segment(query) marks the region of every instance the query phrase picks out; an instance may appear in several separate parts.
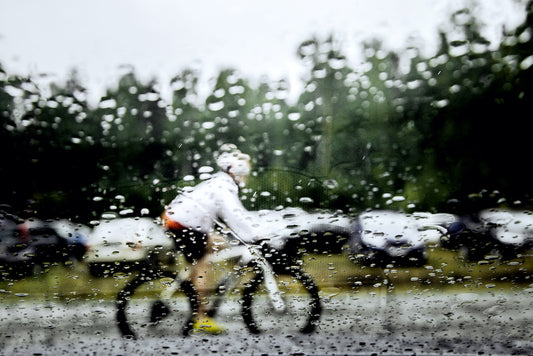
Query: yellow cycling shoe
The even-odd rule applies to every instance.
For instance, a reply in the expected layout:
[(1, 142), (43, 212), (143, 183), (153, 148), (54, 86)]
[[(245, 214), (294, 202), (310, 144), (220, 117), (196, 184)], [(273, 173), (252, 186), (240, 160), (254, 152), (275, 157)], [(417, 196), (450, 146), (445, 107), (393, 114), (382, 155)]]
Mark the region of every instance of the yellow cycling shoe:
[(225, 332), (226, 330), (223, 326), (218, 323), (213, 319), (208, 317), (206, 317), (194, 321), (193, 326), (192, 332), (197, 333), (202, 332), (212, 334), (220, 334)]

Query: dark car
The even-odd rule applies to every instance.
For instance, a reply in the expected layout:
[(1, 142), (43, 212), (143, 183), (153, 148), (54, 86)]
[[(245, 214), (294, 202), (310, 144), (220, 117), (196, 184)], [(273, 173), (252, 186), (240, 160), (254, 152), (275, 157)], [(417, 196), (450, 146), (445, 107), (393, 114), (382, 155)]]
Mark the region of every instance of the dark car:
[(57, 230), (53, 228), (53, 224), (36, 219), (31, 219), (24, 221), (14, 215), (4, 212), (0, 212), (0, 277), (5, 279), (20, 278), (33, 274), (40, 267), (54, 263), (60, 263), (68, 261), (74, 258), (82, 258), (85, 248), (80, 248), (79, 244), (69, 243), (69, 240), (62, 236)]
[(5, 210), (3, 208), (0, 212), (0, 274), (1, 278), (21, 277), (25, 276), (30, 269), (30, 260), (32, 258), (25, 253), (28, 243), (28, 237), (23, 225), (24, 221), (17, 216)]

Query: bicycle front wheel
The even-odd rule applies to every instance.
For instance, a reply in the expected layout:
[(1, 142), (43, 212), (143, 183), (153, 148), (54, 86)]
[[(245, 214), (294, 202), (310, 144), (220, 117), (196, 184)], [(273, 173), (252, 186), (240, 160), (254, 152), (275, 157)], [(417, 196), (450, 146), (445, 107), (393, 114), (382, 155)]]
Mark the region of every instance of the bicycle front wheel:
[(194, 287), (190, 281), (181, 282), (179, 292), (183, 293), (186, 298), (174, 298), (164, 301), (160, 297), (162, 292), (174, 282), (176, 274), (170, 271), (160, 271), (153, 273), (147, 273), (141, 272), (130, 281), (126, 285), (118, 294), (116, 302), (116, 322), (122, 336), (136, 339), (138, 334), (149, 336), (175, 336), (177, 328), (182, 325), (180, 333), (187, 336), (192, 328), (192, 319), (198, 308), (198, 303)]
[(292, 332), (310, 333), (315, 330), (321, 315), (322, 309), (319, 297), (318, 288), (311, 276), (297, 268), (286, 269), (285, 274), (275, 276), (284, 305), (283, 310), (277, 310), (271, 303), (268, 294), (263, 285), (264, 276), (262, 272), (258, 272), (244, 289), (242, 313), (245, 324), (250, 332), (256, 334), (267, 331), (274, 334)]

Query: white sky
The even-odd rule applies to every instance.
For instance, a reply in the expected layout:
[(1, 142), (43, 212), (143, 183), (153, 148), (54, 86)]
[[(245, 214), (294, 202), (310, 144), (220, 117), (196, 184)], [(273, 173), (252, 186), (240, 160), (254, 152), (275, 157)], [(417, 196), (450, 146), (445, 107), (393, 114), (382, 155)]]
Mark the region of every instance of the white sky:
[[(357, 64), (361, 41), (377, 36), (383, 39), (386, 48), (402, 50), (410, 36), (415, 36), (422, 45), (425, 55), (435, 50), (438, 27), (449, 20), (450, 13), (469, 4), (473, 0), (277, 0), (261, 1), (239, 0), (149, 0), (95, 0), (85, 1), (63, 0), (0, 0), (0, 62), (10, 74), (52, 74), (55, 80), (64, 80), (71, 69), (76, 66), (94, 101), (99, 97), (105, 88), (115, 84), (121, 64), (132, 64), (140, 79), (159, 78), (163, 86), (173, 76), (188, 67), (198, 68), (202, 74), (204, 88), (221, 68), (230, 67), (238, 69), (246, 79), (255, 80), (266, 74), (271, 79), (288, 78), (297, 92), (304, 68), (296, 56), (297, 46), (315, 34), (322, 38), (332, 33), (343, 43), (344, 51), (353, 64)], [(481, 0), (476, 15), (487, 26), (483, 35), (496, 41), (503, 24), (512, 29), (524, 20), (524, 0)]]

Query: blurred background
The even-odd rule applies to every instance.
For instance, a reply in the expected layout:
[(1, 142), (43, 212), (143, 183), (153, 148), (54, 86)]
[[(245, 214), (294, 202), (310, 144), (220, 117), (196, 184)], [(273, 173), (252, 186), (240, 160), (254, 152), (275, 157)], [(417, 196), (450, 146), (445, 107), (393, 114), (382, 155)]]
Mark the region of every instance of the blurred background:
[[(377, 10), (358, 2), (336, 3), (319, 17), (317, 4), (292, 3), (284, 12), (279, 4), (251, 7), (239, 2), (227, 7), (214, 3), (207, 6), (161, 3), (152, 7), (136, 3), (127, 8), (97, 2), (80, 8), (60, 1), (43, 4), (39, 2), (3, 3), (0, 45), (0, 85), (2, 166), (0, 202), (20, 212), (45, 218), (67, 218), (86, 223), (111, 210), (127, 215), (158, 215), (186, 178), (198, 177), (203, 167), (213, 165), (212, 154), (221, 143), (234, 142), (253, 157), (254, 176), (249, 189), (243, 192), (246, 206), (254, 210), (284, 206), (331, 209), (354, 213), (370, 208), (464, 212), (497, 205), (530, 208), (532, 190), (528, 173), (530, 92), (533, 60), (531, 46), (531, 5), (528, 1), (480, 2), (383, 2)], [(77, 24), (82, 12), (90, 15)]]

